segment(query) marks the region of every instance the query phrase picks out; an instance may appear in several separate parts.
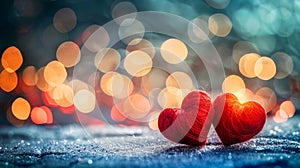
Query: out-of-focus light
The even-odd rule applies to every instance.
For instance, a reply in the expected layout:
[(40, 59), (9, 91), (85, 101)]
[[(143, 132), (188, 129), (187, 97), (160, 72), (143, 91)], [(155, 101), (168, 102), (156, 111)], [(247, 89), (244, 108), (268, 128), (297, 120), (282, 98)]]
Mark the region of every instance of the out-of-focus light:
[(200, 16), (196, 18), (192, 20), (192, 21), (188, 26), (188, 35), (191, 41), (195, 42), (196, 43), (200, 43), (213, 37), (214, 35), (209, 31), (208, 24), (208, 16)]
[(8, 48), (3, 52), (1, 59), (1, 62), (4, 69), (5, 67), (6, 71), (7, 71), (11, 73), (19, 69), (23, 62), (23, 58), (21, 53), (19, 49), (17, 47), (13, 46), (12, 46)]
[(194, 88), (192, 80), (186, 73), (177, 71), (169, 75), (167, 79), (166, 80), (166, 87), (175, 87), (181, 89), (186, 89), (193, 90)]
[(148, 125), (150, 129), (154, 130), (158, 130), (159, 129), (158, 126), (158, 119), (160, 112), (153, 112), (150, 117), (149, 120)]
[(142, 77), (141, 86), (140, 86), (143, 90), (144, 88), (146, 92), (150, 92), (152, 89), (157, 88), (163, 88), (165, 87), (165, 83), (168, 76), (168, 74), (167, 72), (157, 68), (152, 68), (152, 70), (146, 75)]
[(38, 79), (37, 84), (37, 86), (40, 90), (45, 92), (51, 90), (53, 87), (49, 85), (46, 81), (44, 77), (44, 73), (45, 67), (41, 67), (37, 72)]
[[(118, 24), (120, 24), (126, 19), (130, 18), (135, 19), (136, 15), (132, 15), (132, 17), (124, 17), (124, 19), (121, 19), (119, 17), (129, 14), (132, 14), (137, 12), (137, 10), (135, 6), (135, 5), (128, 1), (124, 1), (124, 2), (117, 3), (113, 8), (111, 12), (111, 14), (113, 18)], [(119, 19), (117, 19), (118, 17)]]
[(43, 108), (39, 107), (34, 107), (31, 112), (30, 115), (30, 117), (33, 122), (33, 123), (38, 124), (46, 124), (48, 120), (47, 118), (47, 114), (45, 110)]
[(127, 118), (118, 110), (118, 106), (116, 105), (115, 105), (111, 108), (111, 117), (114, 121), (118, 122), (123, 121)]
[(146, 40), (147, 39), (136, 38), (129, 42), (129, 43), (126, 49), (127, 54), (134, 51), (138, 50), (142, 51), (146, 53), (152, 58), (155, 56), (155, 49), (153, 45), (150, 41)]
[(63, 83), (65, 80), (67, 76), (67, 72), (63, 64), (57, 61), (51, 61), (51, 62), (47, 64), (44, 70), (44, 78), (47, 83), (51, 86), (55, 86)]
[(222, 87), (222, 91), (225, 93), (234, 93), (242, 90), (245, 89), (245, 84), (243, 80), (243, 79), (236, 75), (231, 75), (227, 77), (226, 77), (224, 81), (223, 82)]
[(283, 111), (279, 109), (279, 110), (276, 111), (274, 117), (273, 115), (273, 120), (278, 123), (281, 123), (287, 121), (288, 117), (288, 115)]
[(238, 64), (240, 60), (240, 58), (246, 54), (251, 53), (258, 53), (258, 49), (257, 48), (253, 43), (246, 41), (240, 41), (236, 43), (235, 43), (233, 47), (232, 54), (233, 60)]
[(56, 86), (51, 92), (52, 99), (54, 99), (56, 103), (57, 104), (62, 107), (69, 107), (73, 105), (73, 100), (74, 96), (73, 91), (71, 87), (65, 84), (60, 84)]
[(142, 118), (147, 115), (151, 108), (151, 105), (148, 99), (144, 96), (140, 94), (136, 93), (136, 94), (131, 95), (125, 100), (123, 106), (123, 110), (120, 112), (124, 115), (128, 117), (133, 119), (137, 119)]
[(55, 13), (55, 14), (53, 18), (53, 24), (56, 29), (57, 30), (62, 33), (66, 33), (70, 31), (76, 26), (77, 22), (77, 18), (75, 13), (72, 9), (68, 8), (63, 8), (59, 10)]
[(280, 110), (287, 114), (287, 115), (289, 118), (293, 116), (295, 113), (295, 107), (292, 101), (288, 100), (285, 101), (280, 104)]
[(169, 39), (165, 41), (164, 41), (162, 45), (161, 46), (160, 51), (161, 55), (165, 61), (171, 64), (177, 64), (185, 60), (188, 54), (188, 50), (185, 44), (181, 41), (177, 39)]
[(240, 103), (244, 103), (249, 101), (253, 101), (254, 99), (254, 93), (250, 90), (246, 88), (241, 90), (240, 90), (236, 92), (234, 92), (234, 94), (238, 99)]
[(145, 28), (142, 22), (139, 21), (134, 19), (128, 18), (130, 19), (125, 19), (120, 25), (118, 34), (120, 39), (126, 44), (128, 44), (133, 40), (139, 38), (139, 39), (143, 38), (145, 32)]
[(232, 27), (232, 23), (230, 19), (225, 15), (220, 13), (218, 13), (209, 17), (208, 23), (209, 29), (214, 35), (221, 37), (226, 37), (231, 31)]
[(18, 127), (19, 127), (23, 126), (26, 121), (17, 119), (12, 113), (11, 108), (8, 108), (6, 112), (6, 118), (9, 122), (10, 123), (15, 126)]
[(111, 96), (122, 99), (123, 98), (127, 97), (132, 93), (133, 89), (133, 84), (131, 80), (126, 76), (120, 74), (116, 72), (109, 72), (105, 74), (104, 74), (101, 79), (100, 82), (100, 86), (104, 93), (110, 96)]
[(86, 83), (82, 81), (77, 79), (74, 79), (72, 80), (68, 83), (68, 87), (69, 85), (73, 90), (74, 93), (76, 93), (81, 90), (83, 89), (87, 89), (85, 90), (89, 89), (88, 83), (87, 85)]
[(240, 58), (239, 65), (239, 69), (242, 74), (246, 77), (251, 78), (256, 77), (256, 74), (254, 72), (255, 65), (257, 61), (260, 57), (261, 56), (255, 53), (248, 53), (250, 54), (246, 54)]
[(75, 66), (80, 60), (81, 54), (79, 46), (75, 43), (71, 41), (69, 41), (62, 43), (57, 49), (56, 53), (56, 57), (59, 62), (60, 62), (67, 68)]
[(287, 54), (282, 52), (276, 52), (276, 53), (271, 56), (271, 57), (274, 61), (276, 64), (277, 69), (276, 70), (276, 76), (275, 74), (274, 78), (281, 79), (286, 77), (291, 73), (292, 73), (294, 65), (293, 62), (292, 58)]
[(113, 71), (117, 69), (120, 63), (121, 59), (121, 57), (118, 51), (112, 48), (106, 48), (104, 49), (99, 51), (96, 55), (94, 61), (94, 63), (98, 70), (104, 73), (111, 71)]
[(2, 70), (1, 74), (0, 75), (0, 85), (1, 89), (5, 91), (6, 92), (10, 92), (15, 89), (18, 83), (18, 78), (16, 72), (13, 72), (11, 73), (6, 70)]
[(150, 56), (146, 53), (142, 51), (138, 50), (137, 50), (128, 54), (125, 58), (124, 63), (124, 67), (127, 72), (133, 76), (139, 77), (143, 76), (147, 74), (151, 71), (152, 65), (152, 60)]
[(46, 106), (42, 106), (39, 108), (41, 108), (46, 112), (47, 116), (47, 120), (46, 124), (52, 124), (53, 122), (53, 118), (52, 111)]
[(276, 105), (277, 103), (277, 99), (276, 95), (273, 90), (267, 87), (263, 87), (256, 91), (256, 94), (255, 94), (258, 99), (261, 100), (260, 103), (264, 108), (266, 112), (270, 112)]
[(38, 76), (36, 70), (34, 66), (30, 66), (26, 67), (23, 71), (22, 75), (22, 79), (26, 85), (30, 86), (34, 86), (36, 85), (38, 80)]
[(89, 50), (92, 52), (97, 52), (105, 48), (106, 48), (107, 44), (109, 43), (110, 39), (108, 32), (102, 27), (98, 25), (91, 25), (84, 31), (82, 37), (83, 35), (83, 40), (85, 41), (84, 46)]
[(84, 89), (77, 92), (74, 97), (74, 102), (75, 108), (79, 111), (83, 113), (89, 113), (93, 111), (95, 107), (96, 103), (96, 98), (94, 94), (91, 91)]
[(231, 1), (232, 0), (204, 0), (212, 7), (218, 9), (222, 9), (226, 8)]
[(255, 65), (254, 72), (256, 76), (260, 79), (264, 80), (268, 80), (274, 77), (276, 73), (276, 66), (274, 62), (271, 58), (267, 57), (261, 57), (256, 61)]
[(11, 109), (13, 114), (17, 119), (21, 120), (25, 120), (29, 117), (31, 108), (29, 103), (26, 99), (22, 98), (17, 98), (17, 100), (16, 98), (12, 104)]
[(183, 98), (190, 92), (187, 90), (183, 90), (173, 87), (166, 87), (160, 92), (157, 98), (159, 104), (161, 108), (172, 108), (181, 107), (181, 105)]

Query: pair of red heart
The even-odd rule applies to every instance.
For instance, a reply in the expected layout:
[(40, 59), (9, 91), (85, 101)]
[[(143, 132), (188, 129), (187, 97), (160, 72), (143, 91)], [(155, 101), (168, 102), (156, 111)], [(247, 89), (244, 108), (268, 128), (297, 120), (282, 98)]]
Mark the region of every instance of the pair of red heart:
[(175, 142), (195, 146), (201, 146), (205, 144), (211, 124), (213, 124), (218, 135), (224, 145), (227, 146), (246, 141), (250, 139), (261, 131), (266, 121), (266, 116), (264, 108), (258, 103), (251, 101), (241, 104), (235, 95), (228, 93), (223, 94), (217, 97), (212, 104), (210, 97), (206, 92), (200, 91), (192, 91), (183, 100), (181, 108), (167, 108), (162, 111), (158, 119), (158, 123), (159, 129), (164, 136), (168, 139)]

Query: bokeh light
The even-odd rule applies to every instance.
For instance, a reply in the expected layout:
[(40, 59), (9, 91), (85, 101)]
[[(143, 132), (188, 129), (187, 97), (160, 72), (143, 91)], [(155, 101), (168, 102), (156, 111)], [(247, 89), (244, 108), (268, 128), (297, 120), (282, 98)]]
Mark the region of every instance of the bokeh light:
[(152, 58), (155, 56), (155, 48), (151, 42), (145, 39), (137, 38), (129, 42), (129, 43), (126, 49), (127, 53), (127, 54), (134, 51), (138, 50), (142, 51), (146, 53)]
[(75, 27), (77, 22), (77, 18), (75, 13), (72, 9), (68, 8), (63, 8), (59, 10), (55, 13), (55, 14), (53, 18), (53, 24), (56, 29), (57, 30), (62, 33), (66, 33), (70, 31)]
[(232, 25), (231, 21), (226, 15), (218, 13), (209, 17), (208, 23), (209, 29), (213, 34), (220, 37), (224, 37), (228, 35), (231, 31), (232, 27)]
[(261, 57), (256, 61), (255, 65), (254, 72), (257, 77), (263, 80), (268, 80), (274, 77), (276, 73), (276, 66), (274, 62), (271, 58), (267, 57)]
[(152, 65), (153, 64), (152, 61), (151, 57), (146, 53), (142, 51), (138, 50), (131, 52), (125, 57), (124, 63), (124, 67), (128, 73), (132, 75), (133, 76), (140, 77), (145, 75), (151, 71)]
[(161, 108), (180, 108), (181, 106), (182, 101), (185, 96), (189, 93), (189, 90), (183, 90), (173, 87), (167, 87), (163, 89), (162, 89), (157, 98), (159, 104)]
[(134, 15), (131, 17), (126, 17), (123, 19), (118, 18), (120, 17), (128, 14), (132, 14), (137, 12), (137, 10), (135, 6), (135, 5), (128, 1), (124, 1), (124, 2), (117, 3), (113, 8), (111, 12), (111, 14), (113, 18), (118, 24), (121, 24), (124, 20), (129, 18), (134, 19), (135, 19), (135, 15)]
[(44, 71), (44, 78), (47, 83), (51, 86), (55, 86), (61, 84), (65, 81), (67, 76), (67, 72), (63, 64), (57, 61), (52, 61), (46, 65)]
[(274, 76), (275, 78), (280, 79), (287, 77), (288, 75), (292, 73), (294, 65), (293, 62), (292, 58), (287, 54), (283, 52), (275, 52), (271, 57), (276, 64), (276, 75)]
[(23, 58), (21, 53), (19, 49), (17, 47), (13, 46), (12, 46), (8, 48), (3, 52), (1, 59), (1, 63), (3, 67), (4, 68), (9, 72), (11, 73), (19, 69), (23, 62)]
[(185, 60), (188, 54), (188, 50), (185, 44), (181, 41), (177, 39), (169, 39), (165, 41), (164, 41), (162, 45), (161, 46), (160, 51), (161, 55), (165, 61), (171, 64), (177, 64)]
[(85, 41), (84, 46), (89, 50), (92, 52), (97, 52), (101, 50), (102, 49), (106, 48), (106, 47), (110, 40), (110, 38), (106, 30), (102, 27), (98, 25), (92, 25), (88, 27), (83, 34), (83, 40)]
[(79, 112), (85, 113), (89, 113), (93, 111), (96, 105), (96, 99), (94, 93), (91, 92), (91, 91), (84, 89), (77, 92), (74, 97), (74, 104), (76, 108)]
[(11, 109), (13, 114), (17, 119), (21, 120), (25, 120), (29, 117), (31, 109), (31, 107), (29, 103), (26, 99), (20, 97), (20, 98), (15, 99), (13, 103), (12, 104)]
[(151, 112), (151, 116), (150, 114), (148, 125), (150, 129), (155, 130), (159, 130), (158, 125), (158, 118), (160, 114), (160, 112), (153, 112), (152, 114)]
[(121, 112), (123, 115), (129, 118), (134, 119), (138, 119), (146, 116), (150, 110), (151, 109), (151, 105), (149, 100), (144, 96), (140, 94), (136, 93), (131, 95), (124, 101), (124, 102), (122, 106), (123, 108), (123, 110)]
[(104, 73), (111, 71), (113, 71), (117, 69), (120, 63), (121, 59), (121, 57), (118, 51), (112, 48), (107, 48), (100, 50), (96, 55), (94, 61), (94, 63), (98, 70)]
[(246, 41), (240, 41), (236, 43), (235, 43), (232, 50), (232, 57), (235, 62), (236, 63), (238, 64), (240, 60), (240, 58), (246, 54), (253, 53), (259, 53), (257, 48), (253, 43)]
[(42, 108), (40, 107), (34, 107), (31, 112), (30, 115), (31, 120), (36, 124), (46, 124), (48, 120), (47, 112)]
[(285, 113), (286, 113), (286, 114), (289, 118), (293, 116), (295, 112), (295, 107), (292, 101), (288, 100), (285, 101), (280, 104), (280, 110)]
[(250, 54), (246, 54), (240, 58), (239, 65), (239, 69), (241, 73), (242, 74), (246, 77), (251, 78), (256, 77), (256, 75), (254, 71), (255, 65), (257, 61), (260, 57), (261, 56), (255, 53), (248, 53)]
[(264, 108), (266, 112), (270, 112), (277, 104), (277, 99), (276, 95), (274, 91), (268, 87), (264, 87), (260, 88), (260, 89), (256, 91), (255, 95), (257, 96), (257, 99), (262, 100), (258, 102), (264, 107)]
[(75, 66), (80, 60), (81, 55), (79, 46), (75, 43), (71, 41), (68, 41), (61, 44), (60, 45), (57, 49), (56, 53), (56, 57), (59, 62), (60, 62), (67, 68)]
[(22, 79), (26, 85), (31, 86), (35, 86), (37, 84), (38, 78), (37, 72), (34, 66), (30, 66), (26, 67), (23, 71), (22, 75)]
[(223, 9), (227, 7), (231, 1), (232, 0), (204, 0), (212, 7), (218, 9)]
[(18, 78), (16, 72), (11, 72), (11, 73), (6, 70), (2, 70), (2, 71), (0, 75), (0, 85), (1, 89), (5, 91), (6, 92), (10, 92), (15, 89), (18, 83)]
[(195, 88), (193, 84), (193, 82), (190, 76), (187, 74), (183, 72), (176, 71), (171, 74), (170, 74), (166, 80), (166, 87), (175, 87), (180, 89), (184, 89), (193, 90)]
[(227, 77), (226, 77), (223, 82), (222, 87), (222, 91), (225, 93), (233, 93), (238, 92), (245, 89), (245, 84), (242, 78), (236, 75), (231, 75)]

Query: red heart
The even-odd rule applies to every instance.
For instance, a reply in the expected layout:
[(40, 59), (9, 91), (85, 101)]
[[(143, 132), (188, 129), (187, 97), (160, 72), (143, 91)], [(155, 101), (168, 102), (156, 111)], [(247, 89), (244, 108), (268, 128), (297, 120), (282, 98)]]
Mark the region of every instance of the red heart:
[(168, 108), (163, 110), (160, 115), (158, 119), (158, 126), (161, 133), (168, 139), (175, 142), (190, 145), (197, 146), (201, 146), (205, 144), (207, 137), (208, 132), (210, 128), (211, 124), (209, 113), (211, 106), (211, 101), (210, 97), (206, 92), (200, 91), (193, 91), (187, 95), (184, 99), (182, 103), (181, 108)]
[(217, 97), (213, 103), (213, 107), (215, 115), (214, 116), (214, 122), (213, 122), (216, 131), (223, 144), (226, 146), (246, 141), (250, 139), (261, 131), (265, 123), (266, 119), (266, 114), (264, 108), (259, 104), (255, 102), (251, 101), (241, 104), (236, 96), (230, 93), (226, 93)]

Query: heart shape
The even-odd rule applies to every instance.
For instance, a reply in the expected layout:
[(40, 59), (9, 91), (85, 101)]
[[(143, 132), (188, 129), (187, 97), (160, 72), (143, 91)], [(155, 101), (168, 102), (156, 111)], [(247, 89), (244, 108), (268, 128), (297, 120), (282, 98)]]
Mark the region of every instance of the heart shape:
[(158, 125), (159, 129), (163, 136), (172, 141), (179, 143), (195, 146), (201, 146), (205, 144), (207, 137), (211, 124), (211, 118), (209, 114), (211, 107), (211, 101), (210, 97), (206, 92), (200, 91), (192, 91), (185, 97), (182, 103), (181, 108), (168, 108), (163, 110), (160, 115), (158, 119)]
[(250, 139), (259, 133), (262, 129), (265, 123), (266, 119), (266, 114), (264, 108), (258, 103), (253, 101), (249, 101), (245, 103), (241, 104), (238, 99), (235, 95), (230, 93), (226, 93), (217, 97), (213, 103), (214, 115), (214, 120), (213, 124), (218, 135), (224, 145), (227, 146), (238, 143), (246, 141)]

